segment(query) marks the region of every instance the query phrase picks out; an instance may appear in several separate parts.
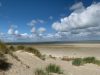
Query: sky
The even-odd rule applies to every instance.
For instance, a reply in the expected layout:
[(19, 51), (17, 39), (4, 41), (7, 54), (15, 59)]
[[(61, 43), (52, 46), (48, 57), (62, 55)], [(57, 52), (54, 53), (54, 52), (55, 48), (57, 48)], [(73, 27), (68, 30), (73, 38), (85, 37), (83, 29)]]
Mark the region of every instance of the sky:
[(100, 0), (0, 0), (0, 39), (6, 42), (39, 42), (56, 41), (70, 41), (89, 40), (100, 40)]

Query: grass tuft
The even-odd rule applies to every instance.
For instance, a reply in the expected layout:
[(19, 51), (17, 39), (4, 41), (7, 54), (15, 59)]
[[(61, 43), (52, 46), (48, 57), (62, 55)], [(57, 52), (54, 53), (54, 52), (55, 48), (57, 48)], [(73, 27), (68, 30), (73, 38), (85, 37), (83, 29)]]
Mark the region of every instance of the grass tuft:
[(12, 45), (9, 47), (9, 51), (16, 51), (15, 47)]
[(60, 66), (54, 64), (50, 64), (46, 67), (46, 71), (49, 73), (54, 73), (63, 74), (62, 70), (61, 70)]
[(1, 70), (5, 71), (10, 69), (12, 64), (7, 62), (6, 60), (1, 60), (0, 58), (0, 70)]
[(17, 45), (17, 50), (24, 50), (25, 48), (25, 46), (19, 45), (18, 47)]
[(35, 72), (35, 75), (46, 75), (46, 71), (45, 73), (44, 70), (40, 69), (37, 69)]
[(100, 65), (100, 60), (98, 60), (94, 57), (86, 57), (84, 58), (77, 58), (72, 61), (72, 65), (78, 66), (83, 65), (88, 63), (97, 64), (95, 65)]
[(78, 66), (83, 65), (83, 60), (81, 58), (77, 58), (72, 61), (72, 65)]
[(84, 63), (94, 63), (96, 61), (95, 57), (85, 57), (87, 58), (83, 58)]
[(60, 67), (61, 66), (59, 66), (55, 64), (49, 64), (44, 70), (40, 69), (38, 69), (35, 71), (35, 75), (52, 75), (52, 73), (60, 74), (64, 74), (63, 73)]
[(8, 53), (8, 49), (6, 45), (5, 43), (4, 45), (4, 43), (0, 41), (0, 53), (8, 54), (6, 53)]

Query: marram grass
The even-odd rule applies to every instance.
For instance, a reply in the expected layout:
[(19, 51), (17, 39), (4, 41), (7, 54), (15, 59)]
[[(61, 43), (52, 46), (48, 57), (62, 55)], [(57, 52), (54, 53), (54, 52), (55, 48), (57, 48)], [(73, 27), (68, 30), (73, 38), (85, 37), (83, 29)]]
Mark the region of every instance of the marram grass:
[(98, 60), (94, 57), (87, 57), (83, 58), (77, 58), (72, 61), (72, 65), (79, 66), (89, 63), (96, 64), (96, 65), (100, 65), (100, 60)]
[(55, 64), (50, 64), (46, 67), (46, 71), (49, 73), (55, 73), (62, 74), (63, 73), (60, 66), (59, 66)]

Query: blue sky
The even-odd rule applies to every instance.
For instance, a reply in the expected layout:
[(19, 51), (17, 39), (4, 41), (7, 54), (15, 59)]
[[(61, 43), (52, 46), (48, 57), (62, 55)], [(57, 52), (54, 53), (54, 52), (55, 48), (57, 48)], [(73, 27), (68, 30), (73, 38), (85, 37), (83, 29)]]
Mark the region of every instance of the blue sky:
[[(57, 20), (62, 16), (59, 16), (63, 14), (67, 14), (66, 12), (67, 2), (66, 0), (1, 0), (2, 4), (2, 8), (1, 6), (0, 11), (1, 18), (0, 16), (1, 24), (3, 24), (1, 28), (4, 28), (1, 30), (6, 31), (7, 31), (7, 29), (10, 25), (11, 24), (17, 25), (19, 26), (19, 30), (22, 32), (28, 31), (27, 32), (29, 33), (28, 29), (29, 27), (27, 26), (27, 22), (31, 21), (32, 19), (37, 20), (35, 19), (40, 19), (46, 21), (46, 24), (39, 24), (35, 26), (38, 27), (43, 25), (47, 27), (49, 31), (50, 26), (51, 28), (50, 24), (51, 25), (53, 21)], [(49, 17), (52, 16), (53, 18), (54, 19), (50, 21)], [(21, 30), (23, 29), (23, 26), (25, 30)], [(70, 0), (68, 1), (69, 3), (70, 1)], [(51, 32), (53, 31), (51, 30), (50, 30)], [(5, 28), (6, 26), (6, 30)]]
[[(98, 23), (100, 19), (100, 7), (99, 9), (100, 4), (100, 0), (0, 0), (0, 38), (5, 41), (19, 41), (17, 42), (26, 41), (37, 41), (35, 42), (42, 41), (56, 41), (81, 40), (86, 40), (91, 38), (92, 40), (99, 39), (99, 33), (100, 23)], [(89, 18), (85, 17), (86, 15), (88, 16), (89, 14)], [(96, 33), (98, 35), (92, 35)], [(98, 18), (96, 19), (94, 21), (94, 18)], [(81, 21), (76, 21), (79, 20)], [(79, 23), (80, 22), (82, 23)]]

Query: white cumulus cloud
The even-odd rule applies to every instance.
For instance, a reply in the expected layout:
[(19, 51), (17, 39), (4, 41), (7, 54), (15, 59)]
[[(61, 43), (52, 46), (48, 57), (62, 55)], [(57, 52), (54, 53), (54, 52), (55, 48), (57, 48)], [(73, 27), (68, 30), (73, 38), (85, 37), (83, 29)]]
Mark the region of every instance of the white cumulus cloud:
[(46, 29), (42, 27), (38, 29), (38, 33), (43, 33), (47, 30)]
[(71, 10), (81, 9), (84, 8), (83, 4), (84, 3), (81, 2), (77, 3), (73, 5), (72, 6), (70, 9)]
[(33, 26), (38, 22), (35, 20), (33, 20), (28, 23), (27, 24), (27, 25), (32, 26)]
[(11, 28), (8, 30), (8, 34), (12, 35), (13, 33), (14, 35), (14, 30), (15, 29)]
[(73, 5), (71, 9), (74, 9), (74, 11), (67, 17), (61, 19), (60, 22), (55, 22), (52, 24), (52, 28), (56, 30), (57, 31), (63, 32), (70, 31), (73, 29), (77, 29), (75, 30), (80, 29), (85, 29), (91, 27), (98, 27), (96, 28), (100, 27), (100, 3), (92, 4), (93, 5), (86, 7), (88, 8), (84, 8), (85, 9), (80, 12), (75, 12), (80, 9), (81, 11), (81, 7), (83, 9), (83, 7), (84, 7), (82, 3), (80, 3), (78, 4)]
[(15, 35), (18, 35), (19, 33), (19, 31), (17, 30), (15, 30)]
[(21, 34), (22, 39), (24, 37), (25, 38), (29, 37), (28, 33), (25, 33)]

